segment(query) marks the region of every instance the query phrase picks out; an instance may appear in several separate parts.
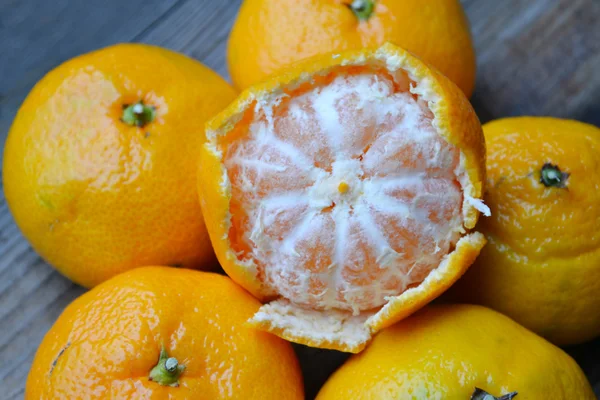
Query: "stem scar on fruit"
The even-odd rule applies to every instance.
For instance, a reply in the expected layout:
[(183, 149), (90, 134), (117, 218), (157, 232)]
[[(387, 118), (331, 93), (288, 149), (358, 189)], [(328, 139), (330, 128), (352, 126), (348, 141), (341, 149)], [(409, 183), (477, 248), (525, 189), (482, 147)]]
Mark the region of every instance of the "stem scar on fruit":
[(567, 180), (570, 174), (565, 172), (562, 172), (558, 166), (550, 163), (545, 163), (542, 167), (540, 173), (540, 183), (547, 187), (565, 188)]
[(490, 394), (484, 390), (477, 388), (476, 388), (471, 396), (470, 400), (510, 400), (517, 396), (518, 392), (512, 392), (499, 397), (496, 397)]
[[(156, 117), (156, 108), (150, 105), (144, 104), (142, 100), (141, 100), (133, 104), (123, 104), (123, 112), (121, 117), (121, 121), (128, 125), (132, 126), (143, 127), (152, 122), (153, 122)], [(149, 135), (148, 133), (145, 134)]]
[(354, 0), (350, 3), (345, 5), (352, 11), (357, 18), (362, 21), (366, 21), (370, 18), (374, 11), (375, 7), (375, 0)]
[(179, 385), (178, 379), (185, 369), (185, 366), (179, 364), (177, 359), (173, 357), (169, 357), (164, 346), (162, 346), (157, 365), (153, 367), (149, 374), (149, 380), (154, 381), (161, 385), (165, 386), (178, 387)]

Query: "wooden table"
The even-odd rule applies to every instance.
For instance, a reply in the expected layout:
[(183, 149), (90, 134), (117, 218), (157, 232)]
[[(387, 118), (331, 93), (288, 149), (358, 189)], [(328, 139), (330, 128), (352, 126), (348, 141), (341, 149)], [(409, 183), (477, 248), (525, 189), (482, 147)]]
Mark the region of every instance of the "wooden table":
[[(478, 56), (477, 88), (472, 100), (482, 122), (498, 117), (514, 115), (550, 115), (574, 118), (600, 126), (600, 0), (463, 0), (464, 6), (471, 22)], [(225, 46), (229, 30), (241, 0), (54, 0), (0, 0), (0, 143), (4, 143), (9, 127), (18, 107), (36, 81), (59, 63), (84, 52), (118, 42), (144, 42), (164, 46), (190, 55), (227, 77), (225, 65)], [(16, 227), (0, 192), (0, 399), (18, 399), (23, 397), (24, 383), (38, 343), (66, 305), (84, 290), (58, 274), (33, 252)], [(308, 398), (312, 398), (324, 380), (347, 355), (297, 346), (304, 368)], [(600, 339), (591, 343), (567, 349), (583, 367), (595, 389), (600, 395)]]

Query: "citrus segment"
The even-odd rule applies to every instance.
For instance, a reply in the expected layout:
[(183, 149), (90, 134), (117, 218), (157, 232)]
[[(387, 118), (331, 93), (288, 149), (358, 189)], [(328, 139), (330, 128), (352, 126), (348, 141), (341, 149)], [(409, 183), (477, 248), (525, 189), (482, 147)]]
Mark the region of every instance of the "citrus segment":
[[(445, 79), (399, 48), (387, 44), (377, 53), (383, 60), (365, 58), (360, 52), (343, 56), (330, 56), (331, 65), (297, 77), (289, 75), (285, 84), (277, 79), (245, 94), (208, 126), (209, 141), (202, 160), (207, 164), (219, 163), (223, 180), (220, 192), (229, 198), (229, 218), (210, 234), (214, 242), (226, 240), (227, 254), (217, 250), (223, 266), (229, 273), (228, 260), (253, 272), (262, 298), (282, 298), (265, 309), (252, 321), (258, 325), (289, 333), (289, 338), (302, 342), (303, 329), (290, 326), (303, 321), (314, 329), (307, 329), (327, 346), (337, 341), (347, 343), (336, 346), (358, 352), (373, 332), (364, 323), (379, 308), (411, 288), (419, 286), (453, 251), (472, 223), (466, 219), (481, 193), (473, 188), (481, 187), (480, 182), (471, 182), (460, 140), (452, 143), (441, 134), (439, 124), (444, 115), (436, 116), (430, 102), (418, 90), (419, 83), (409, 70), (381, 62), (389, 55), (402, 56), (441, 81)], [(477, 136), (469, 139), (481, 147), (483, 138), (477, 120), (470, 107), (465, 118), (473, 129), (460, 134)], [(325, 321), (334, 319), (342, 329), (327, 337), (323, 333), (331, 328)], [(204, 192), (204, 208), (217, 203), (211, 194)], [(268, 322), (269, 315), (283, 323)], [(451, 83), (450, 90), (464, 97)], [(476, 164), (477, 175), (481, 176), (481, 164)], [(200, 179), (216, 179), (205, 174)], [(484, 242), (474, 238), (479, 246)]]
[[(232, 225), (244, 234), (231, 244), (234, 251), (252, 248), (250, 256), (264, 272), (266, 285), (274, 292), (308, 307), (345, 309), (357, 312), (383, 305), (386, 297), (395, 295), (423, 279), (455, 244), (462, 230), (460, 207), (462, 198), (455, 174), (458, 150), (444, 141), (433, 129), (431, 112), (408, 92), (395, 91), (391, 77), (375, 72), (338, 76), (325, 86), (317, 86), (295, 97), (293, 91), (274, 99), (272, 104), (255, 104), (255, 121), (249, 124), (247, 134), (224, 149), (224, 162), (232, 187), (233, 197), (243, 212), (232, 213)], [(313, 122), (309, 129), (324, 140), (315, 144), (305, 140), (301, 149), (297, 143), (304, 130), (304, 120)], [(319, 151), (327, 155), (320, 166), (315, 165), (310, 155)]]

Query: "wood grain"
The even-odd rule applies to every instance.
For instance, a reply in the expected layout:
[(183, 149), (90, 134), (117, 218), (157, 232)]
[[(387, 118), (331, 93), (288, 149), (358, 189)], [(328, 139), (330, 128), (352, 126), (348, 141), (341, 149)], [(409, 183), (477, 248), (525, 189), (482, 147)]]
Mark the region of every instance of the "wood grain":
[[(478, 81), (472, 101), (482, 121), (513, 115), (550, 115), (573, 118), (600, 125), (600, 0), (464, 0), (463, 4), (470, 20), (478, 57)], [(225, 47), (228, 33), (241, 0), (92, 0), (83, 2), (75, 0), (0, 0), (0, 143), (2, 147), (11, 122), (19, 106), (33, 85), (49, 70), (73, 56), (114, 43), (132, 41), (156, 44), (180, 51), (202, 61), (226, 78)], [(25, 378), (37, 345), (64, 307), (84, 290), (59, 275), (33, 252), (16, 227), (0, 192), (0, 361), (0, 399), (22, 399)], [(303, 366), (308, 398), (312, 398), (326, 378), (348, 355), (295, 345)], [(600, 395), (600, 339), (591, 343), (567, 349), (581, 365), (594, 386), (596, 393)]]

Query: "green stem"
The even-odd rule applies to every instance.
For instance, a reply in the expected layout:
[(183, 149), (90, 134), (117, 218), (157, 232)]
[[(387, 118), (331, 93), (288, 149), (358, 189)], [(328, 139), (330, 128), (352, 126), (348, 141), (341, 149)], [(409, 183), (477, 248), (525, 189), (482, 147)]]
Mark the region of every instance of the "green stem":
[(547, 187), (565, 188), (569, 173), (562, 172), (559, 167), (550, 163), (545, 163), (542, 167), (540, 174), (540, 182)]
[(516, 391), (504, 395), (500, 397), (496, 397), (490, 394), (484, 390), (477, 388), (475, 388), (475, 390), (471, 396), (471, 400), (510, 400), (517, 396), (518, 393)]
[(353, 0), (348, 6), (357, 18), (362, 21), (366, 21), (370, 18), (373, 13), (375, 9), (375, 0)]
[(169, 357), (164, 346), (161, 349), (157, 365), (150, 371), (149, 377), (150, 381), (156, 381), (159, 385), (177, 387), (179, 384), (178, 379), (185, 369), (185, 366), (178, 363), (177, 359), (173, 357)]
[(156, 115), (156, 111), (155, 107), (145, 104), (140, 100), (139, 102), (129, 105), (124, 105), (121, 120), (125, 123), (131, 126), (135, 126), (142, 127), (154, 121)]

